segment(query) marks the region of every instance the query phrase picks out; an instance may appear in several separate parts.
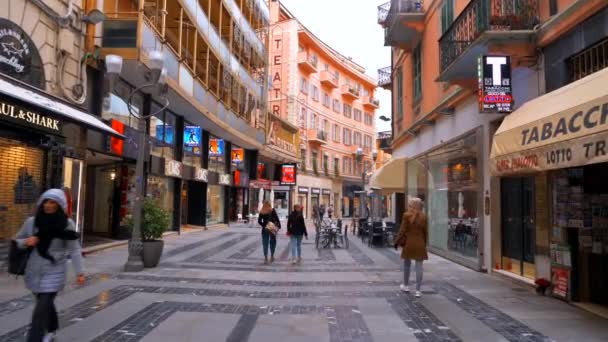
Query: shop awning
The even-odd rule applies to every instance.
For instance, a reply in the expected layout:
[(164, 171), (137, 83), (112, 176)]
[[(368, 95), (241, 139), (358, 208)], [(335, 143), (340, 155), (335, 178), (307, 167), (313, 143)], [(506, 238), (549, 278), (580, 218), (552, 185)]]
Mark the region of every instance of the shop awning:
[(39, 90), (30, 87), (25, 84), (21, 85), (19, 81), (7, 78), (0, 78), (0, 92), (10, 98), (16, 99), (48, 112), (48, 114), (60, 119), (65, 119), (85, 126), (92, 129), (117, 137), (124, 138), (121, 134), (116, 131), (96, 117), (72, 106), (64, 103), (62, 99), (56, 98)]
[(371, 177), (369, 183), (369, 187), (372, 189), (378, 189), (383, 193), (405, 192), (406, 172), (406, 158), (393, 158), (379, 169), (374, 172)]
[(608, 161), (608, 67), (575, 82), (527, 102), (514, 112), (506, 117), (494, 136), (491, 153), (491, 170), (493, 175), (501, 175), (530, 172), (578, 166)]

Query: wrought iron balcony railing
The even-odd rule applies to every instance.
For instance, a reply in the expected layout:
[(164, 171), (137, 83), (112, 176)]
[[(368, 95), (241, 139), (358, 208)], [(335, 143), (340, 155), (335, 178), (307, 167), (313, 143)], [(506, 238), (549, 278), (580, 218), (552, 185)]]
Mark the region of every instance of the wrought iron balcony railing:
[(378, 6), (378, 19), (377, 21), (380, 25), (384, 26), (390, 10), (391, 4), (390, 0), (389, 2), (383, 4)]
[(488, 31), (500, 31), (531, 30), (539, 23), (538, 6), (538, 0), (472, 0), (443, 35), (440, 39), (441, 69), (443, 71), (455, 60), (478, 38), (484, 33)]
[[(424, 11), (423, 6), (423, 0), (393, 0), (388, 3), (378, 6), (378, 23), (386, 27), (391, 24), (391, 22), (395, 16), (402, 14), (406, 14), (421, 13)], [(384, 20), (381, 23), (381, 18)]]
[(378, 69), (378, 86), (383, 88), (387, 88), (391, 86), (392, 80), (391, 74), (392, 70), (391, 66), (380, 69)]

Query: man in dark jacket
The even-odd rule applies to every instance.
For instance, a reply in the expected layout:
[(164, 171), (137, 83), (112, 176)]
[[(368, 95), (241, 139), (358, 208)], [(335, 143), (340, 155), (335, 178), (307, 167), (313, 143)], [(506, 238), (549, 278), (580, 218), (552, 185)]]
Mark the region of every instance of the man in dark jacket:
[(301, 245), (303, 236), (305, 236), (308, 240), (308, 236), (304, 218), (302, 212), (303, 207), (300, 205), (295, 205), (294, 210), (289, 216), (287, 224), (287, 230), (290, 237), (291, 248), (292, 264), (301, 263)]

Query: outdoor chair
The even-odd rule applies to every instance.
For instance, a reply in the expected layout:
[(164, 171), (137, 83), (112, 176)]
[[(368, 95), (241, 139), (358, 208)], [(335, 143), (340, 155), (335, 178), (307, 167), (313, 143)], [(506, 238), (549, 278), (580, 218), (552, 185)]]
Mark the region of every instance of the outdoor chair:
[(371, 229), (368, 235), (368, 246), (373, 246), (373, 244), (376, 238), (380, 238), (381, 242), (382, 242), (381, 246), (385, 246), (385, 236), (384, 231), (382, 227), (382, 223), (380, 222), (373, 222), (372, 225)]

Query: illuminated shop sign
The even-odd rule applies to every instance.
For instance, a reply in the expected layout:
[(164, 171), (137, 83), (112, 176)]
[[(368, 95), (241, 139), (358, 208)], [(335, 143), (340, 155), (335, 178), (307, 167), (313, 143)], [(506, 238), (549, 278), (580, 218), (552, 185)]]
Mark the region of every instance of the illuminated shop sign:
[(297, 169), (295, 164), (282, 164), (281, 167), (281, 172), (280, 185), (295, 185), (296, 183), (296, 171)]
[(478, 60), (478, 81), (479, 111), (483, 113), (510, 113), (513, 109), (512, 81), (511, 76), (511, 62), (509, 56), (480, 56)]

